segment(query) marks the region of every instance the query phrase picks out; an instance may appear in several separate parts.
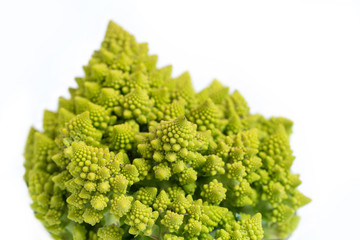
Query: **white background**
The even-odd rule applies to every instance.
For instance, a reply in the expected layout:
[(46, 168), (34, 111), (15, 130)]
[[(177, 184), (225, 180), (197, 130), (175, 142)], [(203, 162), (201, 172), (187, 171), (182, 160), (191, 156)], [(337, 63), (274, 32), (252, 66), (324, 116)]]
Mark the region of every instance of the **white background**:
[(112, 19), (136, 36), (139, 42), (148, 41), (151, 53), (159, 56), (158, 67), (173, 63), (173, 77), (189, 69), (196, 90), (200, 90), (216, 78), (244, 95), (253, 113), (259, 112), (267, 116), (286, 116), (295, 122), (293, 135), (291, 141), (296, 159), (292, 170), (302, 175), (301, 191), (312, 198), (313, 202), (299, 211), (303, 219), (291, 240), (327, 239), (359, 239), (360, 193), (360, 150), (360, 106), (360, 3), (353, 1), (312, 0), (304, 1), (166, 1), (49, 1), (19, 1), (1, 1), (0, 6), (0, 159), (0, 213), (1, 239), (29, 239), (44, 240), (50, 238), (39, 222), (35, 219), (29, 206), (30, 202), (22, 176), (24, 172), (22, 153), (28, 129), (32, 124), (41, 129), (42, 111), (46, 108), (55, 111), (58, 96), (68, 96), (67, 87), (75, 86), (74, 77), (83, 75), (82, 66), (86, 64), (94, 50), (99, 48), (108, 21)]

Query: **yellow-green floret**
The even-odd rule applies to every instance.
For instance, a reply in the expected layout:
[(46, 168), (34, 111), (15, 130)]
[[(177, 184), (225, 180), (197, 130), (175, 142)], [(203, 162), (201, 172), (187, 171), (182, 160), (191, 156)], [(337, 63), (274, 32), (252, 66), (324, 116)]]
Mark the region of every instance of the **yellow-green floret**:
[(54, 239), (71, 240), (161, 239), (168, 240), (185, 239), (252, 240), (285, 238), (295, 230), (299, 220), (296, 210), (311, 201), (296, 189), (301, 183), (299, 176), (290, 171), (294, 159), (289, 143), (292, 121), (281, 117), (265, 118), (258, 114), (251, 114), (244, 98), (238, 91), (232, 93), (217, 80), (197, 94), (192, 87), (190, 74), (186, 72), (177, 77), (171, 77), (171, 66), (156, 68), (157, 56), (148, 54), (147, 43), (137, 43), (133, 36), (111, 21), (99, 50), (95, 51), (88, 64), (84, 67), (85, 77), (76, 78), (77, 87), (69, 89), (71, 98), (60, 97), (57, 111), (44, 110), (43, 131), (31, 128), (25, 148), (25, 179), (32, 202), (31, 206), (37, 219), (39, 219)]

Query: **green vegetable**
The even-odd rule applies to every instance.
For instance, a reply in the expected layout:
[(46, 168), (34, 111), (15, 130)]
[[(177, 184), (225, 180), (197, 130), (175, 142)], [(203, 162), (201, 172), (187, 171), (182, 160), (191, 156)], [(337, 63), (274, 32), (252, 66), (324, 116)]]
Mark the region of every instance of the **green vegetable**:
[(113, 22), (110, 22), (101, 48), (94, 53), (88, 65), (84, 67), (85, 77), (75, 79), (79, 87), (70, 89), (71, 99), (59, 98), (58, 111), (44, 111), (43, 132), (31, 128), (25, 148), (25, 180), (33, 202), (31, 206), (36, 216), (55, 239), (72, 239), (76, 240), (91, 239), (220, 239), (257, 240), (265, 238), (285, 238), (294, 231), (299, 221), (296, 210), (311, 201), (296, 189), (300, 185), (299, 175), (291, 173), (290, 169), (294, 159), (289, 143), (292, 121), (280, 117), (267, 119), (258, 114), (250, 114), (247, 104), (238, 91), (231, 93), (216, 80), (208, 87), (198, 93), (193, 90), (189, 72), (175, 78), (171, 78), (171, 66), (158, 69), (156, 65), (157, 57), (148, 55), (148, 45), (136, 43), (135, 38)]

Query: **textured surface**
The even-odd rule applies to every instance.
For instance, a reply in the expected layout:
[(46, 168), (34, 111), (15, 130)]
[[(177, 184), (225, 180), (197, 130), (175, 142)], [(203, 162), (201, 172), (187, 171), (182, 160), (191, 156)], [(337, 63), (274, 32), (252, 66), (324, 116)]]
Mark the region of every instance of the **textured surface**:
[(76, 79), (78, 87), (70, 89), (71, 99), (60, 98), (57, 112), (44, 111), (43, 133), (31, 128), (25, 150), (26, 179), (36, 216), (56, 239), (113, 239), (149, 236), (155, 238), (174, 239), (183, 237), (187, 239), (262, 239), (264, 226), (265, 235), (272, 237), (285, 237), (295, 229), (300, 218), (294, 214), (296, 210), (310, 201), (295, 188), (300, 184), (299, 176), (289, 172), (294, 159), (289, 144), (292, 122), (284, 118), (274, 118), (266, 119), (260, 115), (251, 115), (244, 99), (239, 92), (229, 93), (228, 89), (215, 80), (209, 87), (198, 93), (193, 90), (189, 73), (185, 73), (176, 78), (171, 78), (171, 67), (156, 68), (157, 56), (148, 56), (147, 44), (138, 44), (133, 37), (111, 21), (100, 50), (95, 52), (88, 65), (84, 67), (85, 77)]

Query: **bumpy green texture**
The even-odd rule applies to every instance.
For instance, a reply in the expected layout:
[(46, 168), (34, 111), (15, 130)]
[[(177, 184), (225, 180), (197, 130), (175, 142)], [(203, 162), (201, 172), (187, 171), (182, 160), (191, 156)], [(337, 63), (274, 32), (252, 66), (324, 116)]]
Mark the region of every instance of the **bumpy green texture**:
[(99, 239), (185, 239), (252, 240), (284, 238), (294, 231), (299, 221), (296, 210), (311, 201), (296, 189), (300, 185), (299, 175), (291, 173), (290, 169), (294, 159), (289, 144), (292, 122), (282, 117), (267, 119), (257, 114), (250, 114), (248, 105), (238, 91), (231, 93), (216, 80), (208, 87), (196, 94), (193, 89), (189, 73), (185, 73), (175, 78), (171, 78), (171, 66), (160, 68), (156, 66), (157, 57), (149, 54), (147, 44), (137, 44), (135, 38), (113, 22), (110, 22), (100, 50), (95, 51), (88, 65), (84, 67), (85, 77), (75, 79), (79, 87), (70, 89), (71, 98), (67, 99), (60, 97), (57, 111), (44, 111), (43, 132), (31, 128), (25, 148), (25, 180), (29, 190), (35, 215), (44, 225), (54, 239), (94, 240)]

